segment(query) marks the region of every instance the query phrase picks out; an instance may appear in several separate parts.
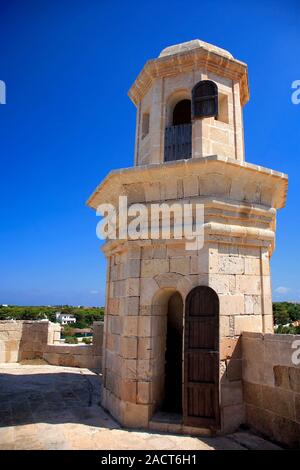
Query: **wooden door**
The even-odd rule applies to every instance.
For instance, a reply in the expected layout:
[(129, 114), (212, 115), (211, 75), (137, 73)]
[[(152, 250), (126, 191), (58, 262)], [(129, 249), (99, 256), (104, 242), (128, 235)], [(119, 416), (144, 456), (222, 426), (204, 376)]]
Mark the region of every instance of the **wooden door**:
[(184, 424), (191, 426), (205, 426), (218, 427), (219, 421), (219, 300), (217, 294), (211, 288), (204, 286), (200, 286), (193, 289), (187, 296), (185, 316), (184, 361)]
[(191, 158), (192, 127), (192, 124), (185, 124), (170, 126), (165, 129), (165, 143), (164, 160), (169, 161), (185, 159)]

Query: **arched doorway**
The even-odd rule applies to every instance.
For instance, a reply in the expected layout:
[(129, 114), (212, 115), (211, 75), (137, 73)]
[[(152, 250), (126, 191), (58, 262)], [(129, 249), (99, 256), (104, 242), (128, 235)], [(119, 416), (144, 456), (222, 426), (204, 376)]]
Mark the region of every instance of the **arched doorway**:
[(191, 99), (182, 99), (176, 103), (173, 109), (171, 126), (169, 124), (165, 129), (165, 153), (164, 157), (165, 161), (185, 159), (191, 158), (192, 125), (191, 122)]
[(218, 296), (214, 290), (206, 286), (198, 286), (191, 291), (186, 298), (185, 317), (184, 360), (184, 405), (183, 410), (184, 420), (184, 424), (192, 426), (207, 426), (218, 427), (219, 423), (219, 300)]
[(191, 122), (191, 100), (187, 99), (183, 99), (176, 104), (173, 111), (173, 126), (177, 125), (186, 124), (190, 124)]
[(176, 291), (170, 298), (168, 302), (167, 320), (166, 339), (165, 362), (165, 372), (164, 395), (162, 410), (170, 413), (174, 413), (182, 415), (183, 410), (182, 401), (182, 374), (183, 352), (183, 303), (181, 295)]

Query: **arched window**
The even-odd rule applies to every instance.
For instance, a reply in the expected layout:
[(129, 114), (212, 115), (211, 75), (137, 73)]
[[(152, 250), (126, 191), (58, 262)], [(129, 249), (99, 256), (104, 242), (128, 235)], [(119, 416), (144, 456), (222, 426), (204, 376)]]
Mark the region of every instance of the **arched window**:
[(212, 81), (208, 80), (204, 80), (197, 83), (194, 87), (192, 91), (192, 108), (193, 118), (217, 117), (218, 113), (218, 90), (217, 85)]

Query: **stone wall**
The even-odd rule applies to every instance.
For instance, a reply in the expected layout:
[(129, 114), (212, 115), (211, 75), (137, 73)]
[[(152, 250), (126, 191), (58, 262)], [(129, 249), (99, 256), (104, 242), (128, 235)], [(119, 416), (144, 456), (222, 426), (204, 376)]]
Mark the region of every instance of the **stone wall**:
[(221, 427), (224, 432), (234, 431), (245, 420), (242, 386), (242, 359), (239, 338), (243, 331), (269, 332), (273, 330), (272, 308), (269, 271), (269, 255), (265, 246), (259, 247), (235, 246), (211, 241), (198, 251), (187, 251), (183, 242), (170, 240), (166, 243), (148, 241), (138, 246), (134, 243), (129, 242), (109, 258), (106, 314), (105, 323), (105, 348), (103, 364), (104, 383), (103, 406), (110, 409), (116, 419), (129, 426), (147, 426), (152, 415), (161, 405), (164, 392), (164, 374), (166, 339), (166, 321), (168, 301), (175, 292), (179, 293), (184, 304), (187, 294), (195, 287), (201, 285), (209, 286), (218, 294), (220, 302), (220, 395)]
[(59, 344), (61, 325), (45, 321), (0, 321), (0, 362), (19, 362), (23, 360), (42, 358), (50, 364), (55, 365), (79, 367), (83, 367), (101, 370), (102, 364), (102, 348), (103, 322), (93, 322), (93, 345), (71, 345)]
[(292, 356), (296, 350), (292, 347), (295, 340), (298, 341), (298, 350), (300, 345), (300, 336), (253, 333), (243, 333), (242, 339), (243, 353), (243, 393), (246, 411), (246, 422), (252, 427), (265, 435), (290, 447), (300, 447), (300, 364), (296, 365), (292, 362)]

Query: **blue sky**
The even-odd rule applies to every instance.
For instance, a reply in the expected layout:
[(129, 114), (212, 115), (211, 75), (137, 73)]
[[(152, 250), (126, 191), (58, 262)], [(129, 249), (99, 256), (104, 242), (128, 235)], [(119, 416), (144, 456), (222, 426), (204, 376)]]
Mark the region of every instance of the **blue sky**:
[(104, 305), (105, 260), (99, 249), (100, 243), (95, 234), (97, 218), (94, 212), (84, 205), (86, 200), (96, 186), (112, 168), (127, 167), (133, 164), (135, 120), (135, 109), (127, 96), (127, 91), (147, 59), (156, 57), (165, 46), (198, 38), (229, 50), (235, 57), (248, 63), (251, 99), (244, 109), (246, 157), (247, 161), (289, 173), (288, 207), (278, 213), (277, 245), (272, 261), (274, 299), (300, 300), (300, 287), (298, 271), (300, 263), (299, 235), (300, 107), (291, 103), (291, 83), (300, 78), (300, 4), (298, 0), (254, 0), (166, 1), (42, 0), (0, 0), (0, 79), (5, 81), (7, 88), (7, 105), (0, 105), (0, 159), (1, 163), (0, 208), (0, 303), (27, 305), (67, 303), (71, 304)]

